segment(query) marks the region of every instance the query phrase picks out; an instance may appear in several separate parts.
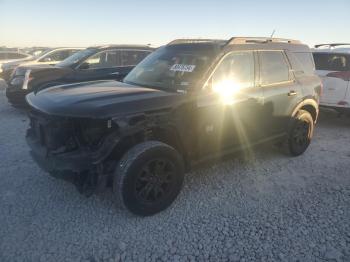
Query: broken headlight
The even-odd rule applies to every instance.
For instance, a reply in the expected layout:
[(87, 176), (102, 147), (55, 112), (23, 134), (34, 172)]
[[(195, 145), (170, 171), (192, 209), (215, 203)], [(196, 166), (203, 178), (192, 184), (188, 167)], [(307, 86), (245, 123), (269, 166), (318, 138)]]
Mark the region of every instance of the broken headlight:
[(110, 134), (115, 126), (111, 120), (93, 120), (85, 119), (80, 121), (80, 126), (83, 142), (90, 147), (94, 148), (99, 146), (107, 135)]

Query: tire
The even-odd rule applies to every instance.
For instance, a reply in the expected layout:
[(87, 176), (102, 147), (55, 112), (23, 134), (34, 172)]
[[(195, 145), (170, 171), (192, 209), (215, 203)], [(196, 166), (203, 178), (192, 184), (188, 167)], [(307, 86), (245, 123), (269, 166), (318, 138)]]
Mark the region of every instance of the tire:
[(304, 153), (307, 149), (311, 142), (313, 136), (314, 126), (314, 121), (310, 113), (304, 110), (300, 110), (294, 118), (292, 122), (289, 130), (285, 147), (285, 151), (292, 156), (298, 156)]
[(117, 199), (119, 205), (127, 209), (134, 214), (141, 216), (150, 216), (162, 211), (171, 205), (181, 190), (184, 177), (184, 166), (182, 158), (176, 150), (170, 146), (161, 142), (155, 141), (148, 141), (139, 144), (127, 151), (120, 161), (114, 173), (113, 180), (113, 192)]

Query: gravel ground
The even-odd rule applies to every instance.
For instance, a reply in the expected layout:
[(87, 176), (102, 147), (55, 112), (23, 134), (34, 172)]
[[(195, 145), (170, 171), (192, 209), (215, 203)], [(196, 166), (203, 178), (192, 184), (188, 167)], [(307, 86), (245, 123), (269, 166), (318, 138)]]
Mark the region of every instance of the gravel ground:
[(25, 130), (28, 124), (25, 113), (8, 106), (3, 90), (0, 90), (0, 209), (0, 261), (207, 261), (350, 261), (350, 119), (340, 118), (330, 112), (322, 112), (312, 145), (303, 157), (289, 158), (269, 147), (255, 148), (253, 159), (248, 161), (239, 156), (187, 174), (184, 189), (170, 209), (152, 217), (140, 218), (115, 208), (111, 192), (87, 198), (79, 194), (73, 185), (50, 177), (39, 169), (31, 160), (24, 139)]

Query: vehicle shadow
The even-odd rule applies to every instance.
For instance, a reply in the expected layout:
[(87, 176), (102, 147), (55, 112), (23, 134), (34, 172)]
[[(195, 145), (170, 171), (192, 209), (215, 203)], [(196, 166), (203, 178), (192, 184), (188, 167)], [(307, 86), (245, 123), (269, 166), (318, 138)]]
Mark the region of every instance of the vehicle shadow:
[(16, 117), (21, 116), (25, 116), (27, 115), (27, 111), (26, 108), (15, 107), (13, 106), (9, 103), (8, 102), (4, 93), (5, 93), (5, 90), (1, 90), (0, 88), (0, 102), (3, 106), (0, 107), (0, 113), (2, 114), (6, 114), (6, 117), (10, 117), (12, 116)]
[(6, 81), (0, 78), (0, 90), (5, 90), (7, 86), (6, 82), (4, 82)]
[(350, 127), (350, 116), (343, 115), (339, 115), (339, 113), (334, 110), (330, 109), (321, 108), (317, 125), (319, 125), (323, 127), (344, 128)]

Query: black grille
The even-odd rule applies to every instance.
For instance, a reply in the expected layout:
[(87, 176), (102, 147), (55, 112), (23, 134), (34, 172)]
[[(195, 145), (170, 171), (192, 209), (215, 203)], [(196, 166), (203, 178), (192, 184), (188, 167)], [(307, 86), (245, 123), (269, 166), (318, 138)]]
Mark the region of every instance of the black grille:
[(73, 150), (77, 148), (77, 145), (75, 137), (75, 130), (76, 130), (74, 121), (71, 119), (47, 116), (46, 118), (44, 114), (32, 113), (30, 116), (31, 122), (31, 126), (32, 134), (40, 144), (44, 147), (46, 147), (49, 152), (54, 153), (61, 153)]

